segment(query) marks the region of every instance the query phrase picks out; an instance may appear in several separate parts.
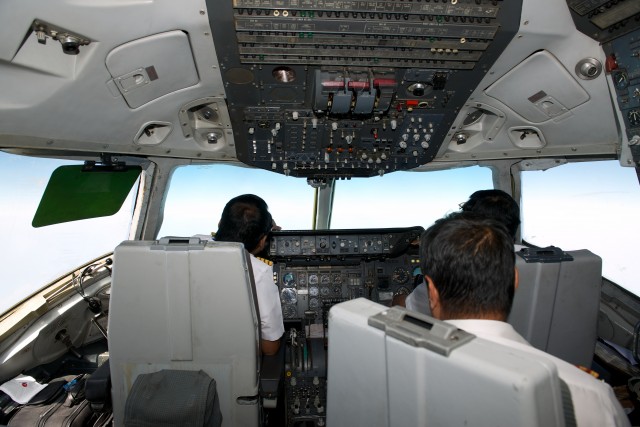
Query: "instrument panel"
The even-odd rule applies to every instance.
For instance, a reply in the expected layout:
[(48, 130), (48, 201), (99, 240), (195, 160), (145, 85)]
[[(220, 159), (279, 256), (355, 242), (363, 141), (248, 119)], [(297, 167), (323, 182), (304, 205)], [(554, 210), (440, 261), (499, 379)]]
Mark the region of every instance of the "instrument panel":
[(272, 233), (269, 248), (269, 258), (273, 261), (274, 279), (279, 289), (286, 331), (283, 340), (285, 344), (285, 426), (309, 426), (320, 427), (326, 425), (327, 326), (329, 310), (333, 305), (351, 299), (363, 297), (390, 306), (394, 295), (407, 294), (422, 280), (419, 265), (418, 240), (424, 229), (420, 227), (380, 229), (279, 231)]
[(608, 55), (608, 60), (607, 65), (613, 81), (618, 107), (621, 111), (628, 139), (631, 140), (640, 136), (640, 63), (638, 59), (640, 58), (640, 26), (639, 29), (633, 32), (607, 43), (603, 46)]
[(269, 256), (274, 262), (274, 279), (279, 287), (284, 319), (300, 319), (317, 324), (325, 324), (328, 311), (331, 306), (342, 301), (363, 297), (389, 306), (395, 294), (408, 294), (413, 289), (415, 277), (419, 275), (419, 261), (417, 243), (423, 227), (363, 230), (283, 231), (273, 233), (270, 244)]

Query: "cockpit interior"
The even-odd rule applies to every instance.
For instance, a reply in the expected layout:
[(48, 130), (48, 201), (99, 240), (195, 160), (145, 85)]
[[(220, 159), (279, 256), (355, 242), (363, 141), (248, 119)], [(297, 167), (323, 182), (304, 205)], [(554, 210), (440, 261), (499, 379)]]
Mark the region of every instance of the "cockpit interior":
[[(495, 425), (517, 419), (519, 425), (576, 425), (562, 403), (563, 387), (542, 363), (489, 348), (480, 340), (460, 351), (471, 338), (435, 320), (393, 306), (396, 297), (409, 295), (423, 280), (418, 242), (428, 223), (398, 227), (392, 218), (370, 211), (389, 223), (379, 227), (334, 228), (331, 220), (340, 183), (362, 181), (373, 186), (386, 176), (407, 173), (403, 186), (414, 191), (404, 210), (420, 211), (431, 190), (413, 178), (424, 174), (475, 167), (489, 168), (491, 184), (523, 204), (523, 173), (605, 160), (640, 175), (640, 2), (633, 0), (108, 0), (93, 2), (69, 0), (0, 1), (0, 154), (22, 159), (52, 159), (75, 163), (55, 172), (39, 204), (28, 215), (33, 228), (113, 215), (133, 191), (126, 232), (110, 249), (10, 302), (0, 317), (0, 425), (33, 425), (19, 417), (30, 404), (17, 397), (11, 383), (30, 388), (62, 378), (82, 383), (86, 399), (78, 425), (123, 425), (137, 377), (165, 369), (201, 370), (215, 378), (223, 426), (256, 425), (298, 427), (362, 425), (400, 426), (431, 422), (456, 426), (460, 418), (447, 418), (433, 405), (434, 414), (397, 415), (409, 409), (393, 395), (390, 378), (388, 394), (378, 394), (382, 372), (392, 378), (395, 370), (372, 372), (379, 353), (395, 357), (395, 343), (376, 351), (382, 333), (410, 348), (395, 364), (413, 363), (427, 353), (432, 366), (439, 366), (441, 355), (462, 355), (451, 365), (457, 370), (479, 359), (485, 371), (487, 358), (503, 361), (505, 379), (525, 371), (533, 381), (516, 397), (513, 412), (496, 414)], [(518, 235), (516, 262), (522, 277), (509, 322), (532, 346), (596, 374), (613, 386), (632, 424), (640, 423), (640, 299), (604, 276), (607, 263), (593, 247), (539, 247)], [(268, 172), (314, 189), (311, 226), (272, 231), (263, 256), (272, 266), (286, 329), (277, 355), (261, 357), (255, 288), (247, 253), (240, 247), (211, 241), (211, 236), (160, 234), (170, 215), (165, 208), (177, 169), (213, 165)], [(466, 392), (511, 394), (477, 372), (468, 372), (481, 385)], [(353, 385), (378, 402), (378, 412), (344, 391)], [(8, 187), (21, 185), (8, 157), (0, 157)], [(9, 229), (21, 215), (8, 198), (2, 200)], [(415, 390), (439, 403), (461, 384), (451, 381), (452, 391)], [(62, 425), (49, 408), (39, 425)], [(232, 178), (204, 183), (211, 187), (235, 187)], [(617, 213), (628, 208), (611, 204), (609, 222), (621, 222)], [(492, 422), (484, 413), (467, 419), (472, 426)], [(293, 187), (281, 184), (277, 203), (281, 203)], [(442, 180), (432, 185), (445, 192), (453, 183)], [(462, 407), (472, 415), (481, 403)], [(220, 212), (209, 212), (213, 228)], [(27, 258), (30, 242), (19, 246)], [(625, 238), (633, 239), (632, 223)]]

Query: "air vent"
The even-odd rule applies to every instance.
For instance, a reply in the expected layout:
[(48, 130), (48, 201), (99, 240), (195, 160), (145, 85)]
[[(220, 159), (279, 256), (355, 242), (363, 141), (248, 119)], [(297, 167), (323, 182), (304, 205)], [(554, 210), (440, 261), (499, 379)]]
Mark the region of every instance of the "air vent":
[(456, 152), (468, 152), (476, 148), (485, 142), (492, 141), (495, 136), (503, 125), (505, 120), (504, 114), (495, 108), (482, 104), (476, 104), (473, 106), (467, 106), (467, 109), (463, 111), (459, 117), (462, 121), (458, 128), (458, 132), (454, 134), (449, 144), (449, 149)]
[(171, 133), (172, 127), (171, 123), (165, 122), (151, 122), (144, 124), (134, 139), (134, 143), (138, 145), (152, 146), (161, 144), (167, 137)]
[(547, 145), (542, 132), (538, 128), (532, 127), (517, 127), (509, 129), (509, 136), (513, 144), (517, 147), (523, 149), (540, 149)]

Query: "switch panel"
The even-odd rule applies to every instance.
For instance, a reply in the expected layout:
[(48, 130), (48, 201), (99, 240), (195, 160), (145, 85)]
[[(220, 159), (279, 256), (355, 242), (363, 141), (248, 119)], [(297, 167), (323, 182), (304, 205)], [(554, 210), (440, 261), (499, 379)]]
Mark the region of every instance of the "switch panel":
[[(470, 0), (431, 2), (382, 0), (378, 1), (282, 0), (271, 2), (255, 0), (208, 1), (208, 9), (217, 11), (209, 17), (230, 110), (238, 159), (246, 164), (284, 174), (318, 180), (373, 176), (417, 167), (433, 160), (459, 110), (517, 30), (522, 1)], [(234, 34), (237, 43), (227, 43), (228, 34)]]

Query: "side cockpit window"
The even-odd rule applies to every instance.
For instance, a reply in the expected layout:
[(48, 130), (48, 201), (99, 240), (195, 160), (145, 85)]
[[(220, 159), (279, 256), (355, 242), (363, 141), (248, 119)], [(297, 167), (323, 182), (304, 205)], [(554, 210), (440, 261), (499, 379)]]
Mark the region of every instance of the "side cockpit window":
[[(49, 181), (54, 171), (62, 166), (82, 167), (82, 162), (21, 156), (0, 152), (0, 231), (4, 243), (0, 248), (1, 265), (0, 272), (0, 314), (39, 290), (52, 281), (83, 264), (112, 251), (117, 244), (128, 238), (137, 187), (137, 175), (130, 179), (117, 207), (112, 210), (114, 204), (110, 204), (107, 216), (58, 223), (61, 217), (69, 221), (65, 214), (53, 213), (45, 202), (40, 216), (33, 217), (39, 207)], [(51, 196), (50, 202), (62, 202), (68, 212), (79, 213), (83, 211), (76, 200), (54, 192)]]
[(599, 161), (567, 164), (544, 171), (522, 171), (522, 236), (525, 241), (541, 247), (553, 245), (565, 250), (588, 249), (603, 258), (603, 276), (636, 295), (640, 295), (640, 286), (636, 279), (640, 273), (640, 266), (635, 259), (635, 234), (632, 226), (640, 215), (640, 188), (634, 168), (622, 168), (617, 161)]

